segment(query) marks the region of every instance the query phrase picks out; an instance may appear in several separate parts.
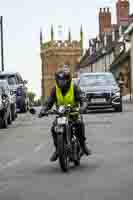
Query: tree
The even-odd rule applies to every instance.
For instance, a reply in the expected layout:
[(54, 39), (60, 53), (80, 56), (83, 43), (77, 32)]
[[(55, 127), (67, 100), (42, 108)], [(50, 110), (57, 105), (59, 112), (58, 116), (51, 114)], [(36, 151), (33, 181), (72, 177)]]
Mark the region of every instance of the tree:
[(29, 99), (29, 103), (30, 105), (34, 104), (35, 99), (36, 95), (34, 92), (28, 92), (28, 94), (27, 94)]

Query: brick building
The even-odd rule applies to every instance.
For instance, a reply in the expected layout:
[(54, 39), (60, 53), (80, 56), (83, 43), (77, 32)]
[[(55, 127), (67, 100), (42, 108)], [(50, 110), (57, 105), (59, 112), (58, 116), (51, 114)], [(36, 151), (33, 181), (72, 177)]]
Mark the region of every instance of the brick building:
[[(79, 64), (78, 69), (79, 71), (79, 68), (89, 67), (92, 68), (88, 71), (96, 71), (94, 70), (95, 68), (98, 72), (98, 64), (99, 66), (99, 71), (105, 67), (102, 68), (102, 63), (100, 60), (100, 65), (99, 65), (99, 57), (101, 60), (101, 56), (105, 55), (105, 57), (108, 52), (112, 51), (112, 45), (114, 48), (116, 43), (117, 44), (119, 39), (127, 28), (133, 21), (133, 14), (130, 15), (130, 4), (128, 0), (117, 0), (116, 5), (116, 12), (117, 24), (112, 24), (112, 15), (109, 8), (100, 8), (99, 13), (99, 33), (97, 37), (89, 40), (89, 48), (86, 52), (86, 53), (82, 58)], [(110, 66), (112, 59), (112, 52), (110, 56), (109, 55), (109, 59), (110, 61), (108, 63)], [(97, 66), (97, 67), (94, 67), (93, 69), (93, 65), (95, 66), (95, 63)], [(102, 59), (105, 60), (106, 63), (106, 59)], [(104, 63), (103, 63), (104, 65), (106, 64)], [(115, 55), (114, 58), (115, 60)], [(110, 58), (111, 55), (111, 59)]]
[(110, 33), (112, 29), (111, 17), (111, 13), (109, 9), (110, 8), (102, 8), (104, 9), (100, 8), (99, 17), (99, 35), (106, 33)]
[(54, 74), (57, 69), (65, 64), (69, 64), (74, 75), (76, 66), (80, 59), (83, 53), (83, 34), (82, 27), (81, 25), (80, 34), (80, 41), (74, 40), (73, 41), (71, 37), (71, 33), (69, 30), (68, 36), (68, 40), (63, 41), (59, 40), (55, 40), (54, 35), (53, 27), (51, 27), (51, 40), (47, 42), (45, 42), (43, 41), (42, 32), (40, 34), (40, 45), (41, 57), (42, 67), (41, 65), (42, 71), (42, 80), (41, 84), (42, 90), (42, 97), (43, 99), (48, 96), (49, 96), (51, 88), (53, 87), (54, 83)]
[(128, 26), (129, 22), (129, 17), (130, 19), (129, 13), (130, 5), (129, 0), (118, 0), (116, 4), (116, 9), (117, 23), (118, 26)]

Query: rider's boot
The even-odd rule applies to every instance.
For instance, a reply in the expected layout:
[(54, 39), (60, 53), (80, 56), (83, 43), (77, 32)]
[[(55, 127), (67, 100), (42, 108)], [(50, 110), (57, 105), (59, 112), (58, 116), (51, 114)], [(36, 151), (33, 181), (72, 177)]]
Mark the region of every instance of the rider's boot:
[(58, 159), (58, 155), (57, 148), (54, 153), (52, 155), (50, 159), (51, 162), (53, 162), (57, 160)]
[(91, 151), (87, 146), (86, 141), (85, 143), (86, 139), (85, 134), (85, 130), (84, 123), (81, 123), (81, 129), (79, 138), (80, 142), (81, 150), (82, 150), (81, 155), (85, 154), (86, 155), (88, 156), (91, 155)]
[(85, 154), (86, 155), (88, 156), (91, 155), (91, 151), (87, 146), (85, 142), (85, 141), (81, 143), (81, 148), (82, 150), (81, 155)]

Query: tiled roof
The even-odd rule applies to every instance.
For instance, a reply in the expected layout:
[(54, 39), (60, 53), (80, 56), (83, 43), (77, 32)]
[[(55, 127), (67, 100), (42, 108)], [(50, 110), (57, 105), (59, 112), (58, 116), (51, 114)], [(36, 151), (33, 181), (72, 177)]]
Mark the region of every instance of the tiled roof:
[(77, 67), (80, 68), (82, 68), (86, 66), (90, 65), (94, 63), (99, 59), (103, 57), (103, 56), (108, 54), (112, 52), (115, 46), (115, 43), (110, 44), (112, 45), (106, 47), (105, 50), (105, 52), (102, 51), (105, 49), (101, 48), (96, 52), (95, 52), (91, 55), (90, 55), (88, 50), (86, 53), (82, 58), (80, 62)]

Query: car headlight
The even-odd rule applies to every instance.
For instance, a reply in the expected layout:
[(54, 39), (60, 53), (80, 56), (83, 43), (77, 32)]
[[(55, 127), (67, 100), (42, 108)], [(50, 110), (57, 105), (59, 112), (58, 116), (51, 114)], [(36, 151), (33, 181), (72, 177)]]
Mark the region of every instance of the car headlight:
[(120, 96), (120, 90), (114, 90), (113, 92), (113, 96)]
[(120, 96), (120, 92), (116, 92), (115, 95)]

